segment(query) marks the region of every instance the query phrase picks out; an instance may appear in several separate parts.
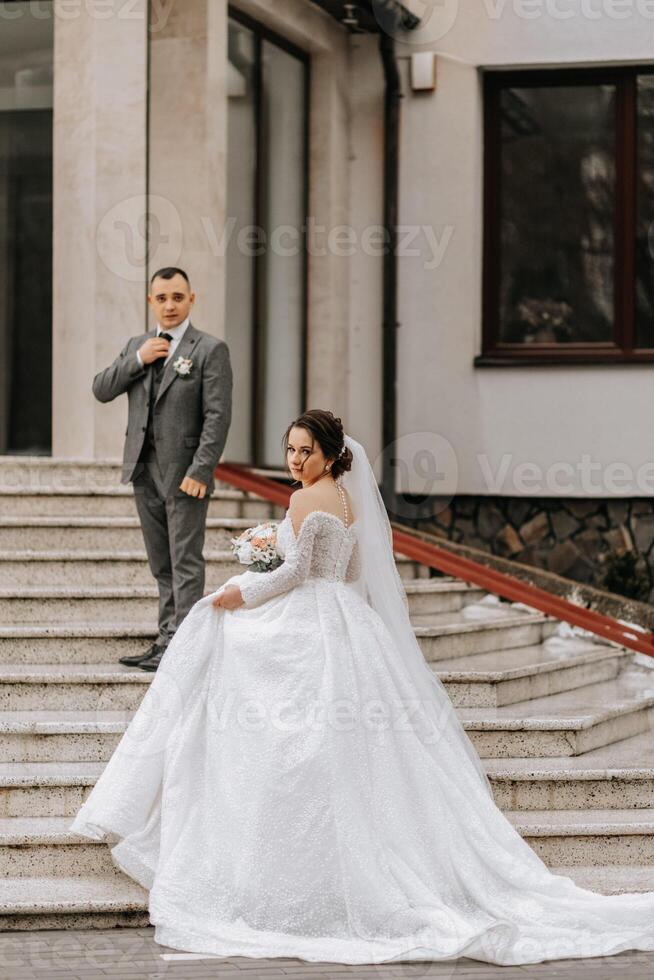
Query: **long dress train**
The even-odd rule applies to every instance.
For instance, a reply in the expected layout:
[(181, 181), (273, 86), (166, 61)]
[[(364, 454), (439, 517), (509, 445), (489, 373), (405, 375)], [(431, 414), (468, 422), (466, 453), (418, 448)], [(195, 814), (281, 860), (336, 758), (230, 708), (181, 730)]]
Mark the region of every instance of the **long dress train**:
[(213, 607), (211, 594), (196, 602), (172, 640), (146, 694), (99, 779), (72, 822), (72, 831), (109, 842), (115, 865), (149, 890), (149, 909), (157, 942), (177, 949), (223, 956), (292, 957), (351, 964), (466, 956), (498, 964), (532, 963), (554, 958), (600, 956), (631, 949), (654, 950), (654, 893), (603, 896), (577, 886), (569, 877), (552, 874), (497, 807), (481, 781), (471, 756), (448, 736), (444, 719), (450, 703), (417, 704), (415, 683), (398, 656), (386, 624), (355, 587), (358, 575), (357, 521), (348, 527), (334, 514), (314, 510), (304, 521), (296, 538), (288, 513), (279, 526), (278, 542), (287, 560), (272, 573), (242, 572), (228, 581), (239, 584), (246, 604), (231, 612)]

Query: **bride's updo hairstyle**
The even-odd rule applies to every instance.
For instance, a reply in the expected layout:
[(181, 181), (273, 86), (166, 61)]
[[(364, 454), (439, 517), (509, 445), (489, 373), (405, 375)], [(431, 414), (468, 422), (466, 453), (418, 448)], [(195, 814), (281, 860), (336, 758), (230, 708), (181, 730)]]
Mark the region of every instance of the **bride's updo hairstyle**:
[(331, 474), (336, 479), (343, 473), (350, 470), (353, 460), (352, 452), (344, 443), (344, 432), (341, 419), (328, 410), (314, 409), (305, 412), (289, 424), (282, 441), (285, 459), (286, 461), (289, 436), (291, 429), (297, 426), (308, 430), (320, 446), (327, 460), (333, 460), (331, 467)]

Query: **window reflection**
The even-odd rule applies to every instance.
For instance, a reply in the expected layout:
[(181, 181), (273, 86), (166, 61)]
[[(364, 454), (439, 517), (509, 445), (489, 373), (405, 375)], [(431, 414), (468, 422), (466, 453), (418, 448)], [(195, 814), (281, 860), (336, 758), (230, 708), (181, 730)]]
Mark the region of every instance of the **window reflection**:
[(305, 257), (306, 163), (306, 59), (255, 25), (231, 18), (229, 22), (227, 212), (230, 231), (227, 253), (226, 337), (232, 353), (235, 374), (242, 378), (225, 455), (231, 460), (276, 467), (280, 466), (280, 434), (304, 406)]
[(615, 148), (614, 143), (615, 87), (610, 85), (509, 87), (501, 92), (500, 196), (500, 341), (515, 343), (541, 343), (606, 342), (612, 340), (614, 316), (613, 275), (615, 184)]
[(654, 348), (654, 75), (642, 75), (637, 78), (637, 174), (636, 253), (635, 259), (636, 275), (636, 326), (637, 346)]
[(0, 4), (0, 281), (3, 287), (0, 291), (0, 453), (48, 453), (51, 446), (52, 192), (52, 113), (53, 27), (52, 4), (40, 3), (37, 18), (27, 2)]

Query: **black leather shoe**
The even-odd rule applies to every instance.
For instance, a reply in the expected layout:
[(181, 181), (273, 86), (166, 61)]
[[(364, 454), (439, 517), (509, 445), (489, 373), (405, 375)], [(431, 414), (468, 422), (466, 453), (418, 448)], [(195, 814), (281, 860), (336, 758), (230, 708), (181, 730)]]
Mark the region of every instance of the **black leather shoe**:
[(160, 648), (157, 643), (153, 643), (150, 648), (141, 654), (131, 655), (127, 655), (119, 658), (119, 662), (128, 666), (137, 666), (144, 660), (149, 658), (155, 654)]
[(149, 657), (141, 661), (138, 665), (140, 668), (146, 671), (156, 671), (163, 656), (167, 648), (165, 647), (158, 647), (156, 651)]

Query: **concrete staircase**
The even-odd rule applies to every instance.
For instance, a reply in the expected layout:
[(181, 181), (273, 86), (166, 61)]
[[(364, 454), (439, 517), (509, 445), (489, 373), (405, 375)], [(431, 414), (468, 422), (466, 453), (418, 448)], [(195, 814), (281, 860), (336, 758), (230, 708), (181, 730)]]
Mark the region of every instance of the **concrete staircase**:
[[(107, 845), (71, 834), (67, 828), (118, 742), (153, 676), (118, 664), (118, 656), (145, 649), (156, 633), (156, 591), (148, 570), (130, 488), (120, 486), (117, 465), (0, 457), (0, 865), (4, 882), (0, 898), (0, 930), (148, 924), (147, 893), (114, 867)], [(654, 890), (654, 664), (620, 647), (600, 643), (585, 635), (564, 639), (558, 622), (528, 608), (500, 602), (464, 582), (430, 575), (427, 569), (398, 556), (398, 566), (406, 584), (412, 618), (425, 658), (445, 685), (487, 769), (498, 804), (548, 865), (593, 890), (609, 892)], [(208, 592), (235, 571), (228, 538), (261, 518), (281, 516), (281, 509), (222, 485), (211, 500), (206, 542)]]

